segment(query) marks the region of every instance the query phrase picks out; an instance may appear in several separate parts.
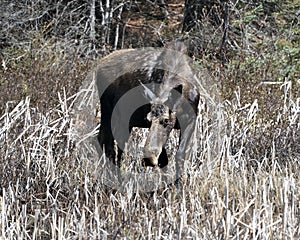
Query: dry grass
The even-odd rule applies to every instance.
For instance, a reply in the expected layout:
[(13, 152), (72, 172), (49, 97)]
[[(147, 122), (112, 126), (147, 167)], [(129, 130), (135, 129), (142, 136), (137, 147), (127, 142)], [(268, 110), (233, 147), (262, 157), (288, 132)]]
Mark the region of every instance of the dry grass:
[[(1, 156), (0, 160), (1, 182), (0, 211), (0, 225), (1, 239), (187, 239), (300, 239), (299, 221), (300, 217), (299, 142), (299, 98), (284, 102), (281, 110), (285, 110), (285, 116), (289, 124), (262, 125), (256, 111), (259, 106), (255, 102), (249, 106), (238, 106), (237, 101), (225, 102), (228, 130), (223, 142), (222, 155), (213, 166), (209, 164), (207, 156), (200, 154), (197, 160), (187, 165), (180, 190), (171, 183), (154, 192), (146, 193), (141, 190), (136, 192), (129, 184), (124, 188), (123, 192), (115, 191), (103, 184), (99, 171), (103, 163), (101, 159), (92, 161), (81, 156), (75, 146), (73, 132), (72, 112), (75, 96), (68, 98), (63, 94), (57, 96), (59, 104), (53, 111), (43, 114), (32, 108), (29, 99), (22, 101), (13, 109), (7, 104), (6, 110), (0, 119)], [(280, 131), (276, 138), (270, 138), (267, 133)], [(139, 142), (140, 135), (136, 134), (132, 141)]]

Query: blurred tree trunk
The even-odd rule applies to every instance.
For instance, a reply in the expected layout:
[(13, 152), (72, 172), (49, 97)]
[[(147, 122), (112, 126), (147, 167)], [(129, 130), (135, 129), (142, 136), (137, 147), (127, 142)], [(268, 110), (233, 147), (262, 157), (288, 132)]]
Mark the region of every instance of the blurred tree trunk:
[[(204, 16), (208, 13), (212, 11), (213, 11), (213, 5), (217, 6), (219, 1), (209, 0), (200, 0), (202, 1), (196, 0), (185, 0), (185, 11), (183, 25), (183, 32), (187, 32), (193, 29), (197, 23), (197, 21), (201, 21)], [(221, 21), (221, 19), (216, 15), (218, 14), (212, 14), (213, 18), (214, 17), (213, 21), (218, 25), (220, 25)]]
[(96, 40), (96, 33), (95, 24), (96, 20), (95, 9), (95, 0), (92, 0), (91, 3), (90, 20), (90, 39), (93, 46), (90, 47), (94, 49), (92, 50), (95, 50), (95, 46), (94, 44)]

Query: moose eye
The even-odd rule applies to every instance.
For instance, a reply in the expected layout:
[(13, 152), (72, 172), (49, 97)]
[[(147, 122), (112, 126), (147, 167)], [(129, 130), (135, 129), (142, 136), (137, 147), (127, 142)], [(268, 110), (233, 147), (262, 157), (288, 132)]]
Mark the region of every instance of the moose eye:
[(164, 126), (162, 127), (166, 127), (169, 123), (169, 119), (162, 119), (161, 121), (160, 119), (160, 124)]

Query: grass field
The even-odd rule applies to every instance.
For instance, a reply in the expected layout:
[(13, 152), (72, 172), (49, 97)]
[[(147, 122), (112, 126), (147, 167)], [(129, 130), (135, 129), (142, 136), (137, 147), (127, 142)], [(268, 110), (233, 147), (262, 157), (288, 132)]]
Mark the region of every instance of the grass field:
[[(156, 191), (145, 193), (142, 189), (135, 191), (129, 183), (122, 192), (116, 191), (105, 185), (100, 176), (102, 159), (91, 161), (86, 151), (84, 157), (80, 156), (73, 134), (74, 124), (72, 112), (74, 97), (67, 98), (63, 93), (58, 95), (58, 106), (44, 115), (32, 107), (28, 97), (11, 109), (9, 101), (5, 111), (0, 120), (1, 155), (0, 170), (1, 168), (0, 225), (2, 239), (191, 239), (300, 239), (300, 224), (299, 135), (299, 99), (290, 98), (283, 103), (276, 122), (264, 123), (268, 119), (262, 119), (258, 111), (260, 107), (257, 102), (244, 106), (239, 105), (239, 99), (224, 102), (225, 121), (227, 128), (222, 144), (222, 156), (217, 159), (211, 159), (204, 154), (200, 154), (197, 159), (186, 164), (185, 172), (181, 180), (181, 189), (172, 184), (164, 185)], [(170, 141), (171, 147), (176, 141)], [(202, 139), (206, 136), (197, 136)]]

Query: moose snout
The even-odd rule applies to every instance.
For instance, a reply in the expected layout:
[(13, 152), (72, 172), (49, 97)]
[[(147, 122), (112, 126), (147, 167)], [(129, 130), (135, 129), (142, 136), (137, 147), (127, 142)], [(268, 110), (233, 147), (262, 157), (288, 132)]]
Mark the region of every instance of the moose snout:
[(158, 165), (158, 161), (160, 153), (161, 153), (161, 149), (157, 148), (153, 149), (154, 148), (150, 149), (146, 149), (148, 148), (144, 149), (144, 155), (143, 162), (144, 166), (149, 166), (154, 167)]
[(147, 157), (143, 158), (143, 164), (146, 168), (148, 166), (152, 167), (156, 167), (158, 164), (158, 158), (154, 157)]

